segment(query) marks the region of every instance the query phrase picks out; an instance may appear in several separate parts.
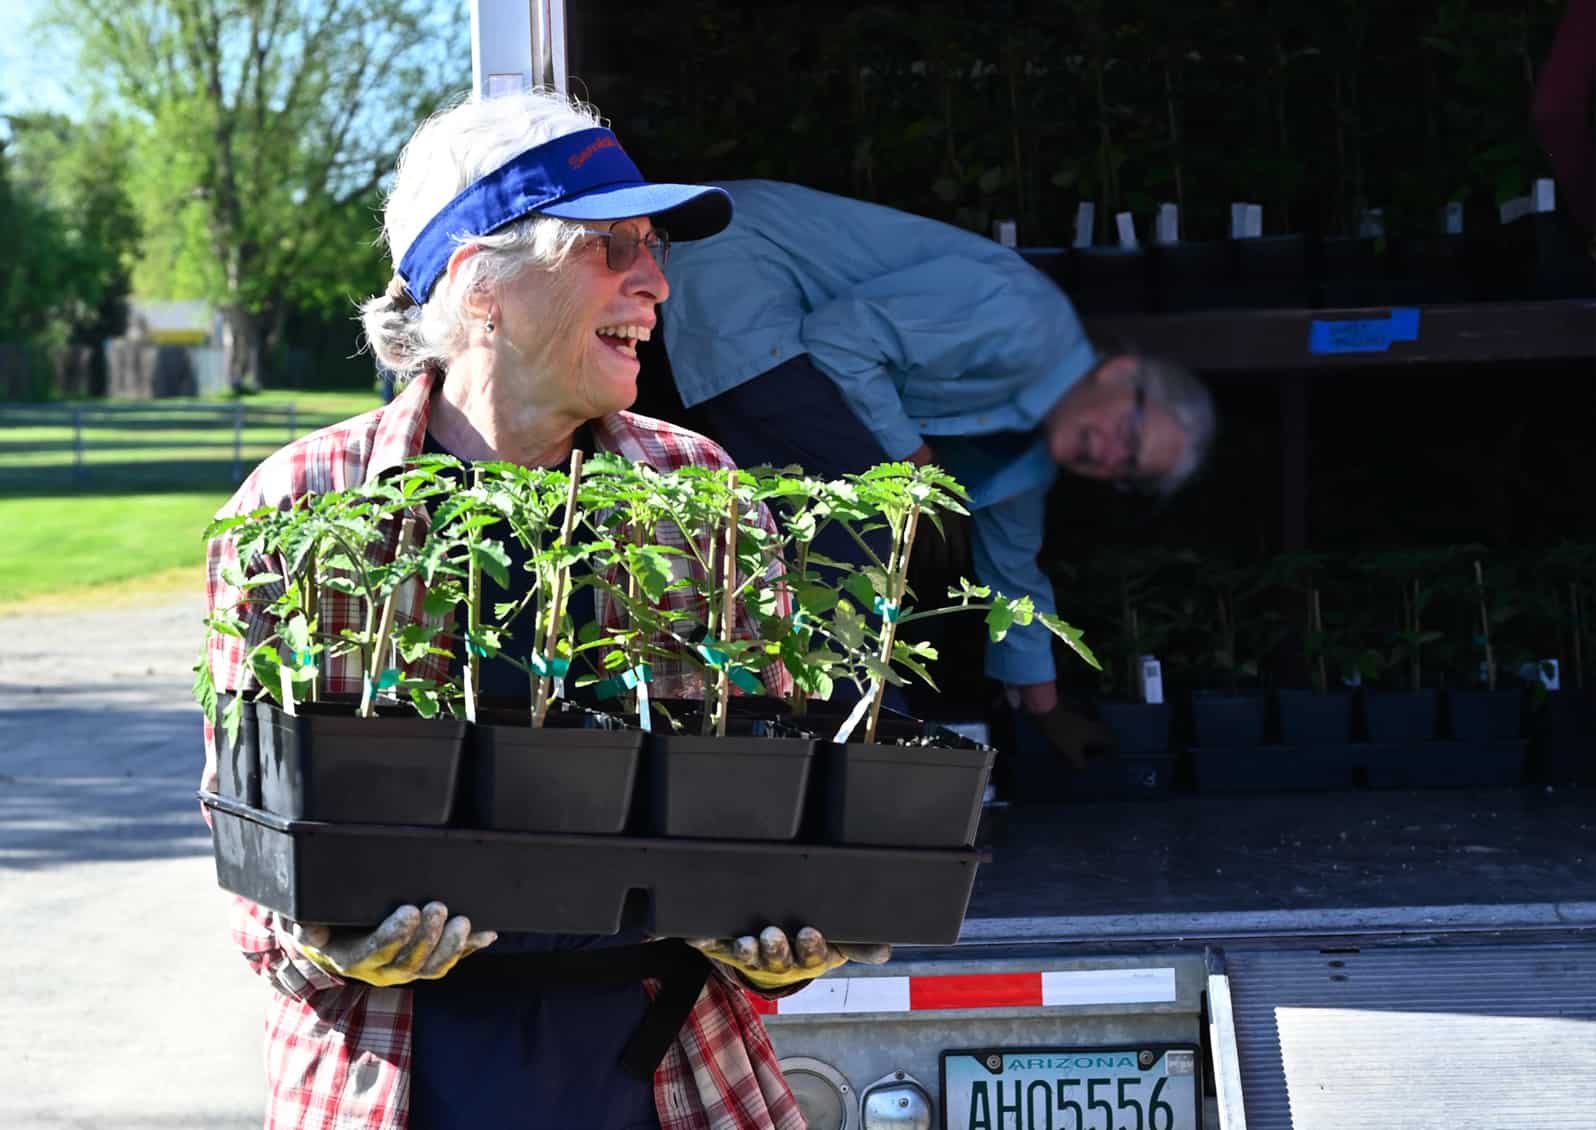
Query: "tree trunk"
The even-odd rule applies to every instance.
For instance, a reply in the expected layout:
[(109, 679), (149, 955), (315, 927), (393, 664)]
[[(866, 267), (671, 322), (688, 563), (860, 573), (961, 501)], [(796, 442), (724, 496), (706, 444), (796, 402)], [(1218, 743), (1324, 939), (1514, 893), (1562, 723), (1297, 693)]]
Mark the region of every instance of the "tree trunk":
[(236, 303), (227, 303), (222, 306), (224, 366), (234, 393), (260, 388), (264, 338), (262, 319)]

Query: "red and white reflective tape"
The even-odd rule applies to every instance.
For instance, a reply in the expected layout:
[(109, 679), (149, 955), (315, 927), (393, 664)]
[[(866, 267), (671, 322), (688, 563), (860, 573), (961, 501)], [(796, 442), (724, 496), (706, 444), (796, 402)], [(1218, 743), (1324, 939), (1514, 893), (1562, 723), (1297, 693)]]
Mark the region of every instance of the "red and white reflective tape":
[(1171, 1003), (1177, 999), (1174, 968), (1127, 968), (1123, 969), (1050, 970), (1009, 973), (920, 976), (829, 976), (816, 980), (797, 993), (774, 1001), (748, 994), (756, 1012), (767, 1015), (836, 1014), (1052, 1006)]

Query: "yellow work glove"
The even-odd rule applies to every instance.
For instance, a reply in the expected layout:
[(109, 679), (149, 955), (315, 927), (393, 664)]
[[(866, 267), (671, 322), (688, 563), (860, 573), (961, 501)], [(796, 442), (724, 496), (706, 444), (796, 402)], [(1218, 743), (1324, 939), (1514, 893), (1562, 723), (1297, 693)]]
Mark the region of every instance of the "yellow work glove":
[(463, 916), (449, 918), (446, 904), (431, 901), (422, 910), (410, 904), (399, 908), (374, 930), (334, 930), (325, 926), (293, 925), (293, 936), (299, 948), (310, 961), (331, 974), (377, 986), (403, 985), (416, 979), (440, 979), (464, 957), (491, 944), (498, 937), (494, 931), (471, 932), (470, 920)]
[(758, 988), (769, 990), (782, 988), (818, 977), (851, 960), (880, 965), (889, 959), (892, 947), (886, 944), (828, 943), (820, 931), (812, 927), (802, 927), (791, 940), (780, 927), (770, 926), (757, 935), (718, 939), (688, 939), (688, 943), (713, 960), (733, 969)]

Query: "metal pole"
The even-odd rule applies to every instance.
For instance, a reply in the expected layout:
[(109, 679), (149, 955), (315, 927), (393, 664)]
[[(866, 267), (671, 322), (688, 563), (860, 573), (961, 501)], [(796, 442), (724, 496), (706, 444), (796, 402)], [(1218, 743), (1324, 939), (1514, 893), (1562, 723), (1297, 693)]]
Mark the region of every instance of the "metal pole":
[(82, 430), (82, 407), (75, 405), (73, 409), (74, 449), (74, 481), (81, 483), (84, 473), (84, 448)]
[(568, 90), (565, 0), (471, 0), (473, 91), (478, 100), (539, 86), (562, 92)]

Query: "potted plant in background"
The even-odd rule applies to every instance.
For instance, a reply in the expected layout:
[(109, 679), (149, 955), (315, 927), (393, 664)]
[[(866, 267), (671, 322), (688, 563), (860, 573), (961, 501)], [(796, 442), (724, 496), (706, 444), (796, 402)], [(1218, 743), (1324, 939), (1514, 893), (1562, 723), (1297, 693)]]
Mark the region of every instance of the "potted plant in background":
[(1352, 740), (1353, 693), (1344, 684), (1348, 675), (1360, 682), (1374, 671), (1378, 656), (1348, 647), (1347, 635), (1348, 619), (1344, 609), (1333, 607), (1327, 619), (1324, 608), (1324, 586), (1330, 563), (1322, 554), (1296, 553), (1278, 556), (1269, 569), (1270, 583), (1299, 601), (1298, 633), (1311, 688), (1283, 687), (1277, 692), (1281, 741), (1292, 747), (1341, 746)]
[(1505, 565), (1494, 565), (1487, 571), (1478, 556), (1477, 547), (1470, 547), (1473, 585), (1467, 591), (1471, 591), (1474, 616), (1473, 647), (1465, 653), (1478, 659), (1481, 686), (1449, 688), (1446, 696), (1450, 733), (1455, 740), (1473, 743), (1516, 741), (1521, 735), (1522, 696), (1514, 670), (1505, 680), (1499, 662), (1501, 642), (1500, 631), (1523, 613), (1515, 599)]
[(1550, 782), (1596, 783), (1596, 725), (1586, 680), (1586, 666), (1596, 644), (1592, 613), (1592, 582), (1596, 577), (1596, 545), (1566, 541), (1545, 552), (1538, 564), (1533, 589), (1549, 620), (1539, 659), (1556, 658), (1556, 688), (1533, 695), (1530, 722), (1537, 764), (1536, 778)]
[[(1232, 566), (1221, 566), (1209, 572), (1206, 588), (1219, 645), (1213, 656), (1226, 676), (1221, 686), (1193, 688), (1191, 699), (1192, 730), (1195, 747), (1234, 750), (1254, 749), (1264, 743), (1268, 714), (1268, 696), (1258, 677), (1258, 657), (1266, 647), (1253, 648), (1250, 660), (1243, 664), (1238, 653), (1244, 639), (1268, 633), (1278, 622), (1267, 610), (1256, 607), (1254, 601), (1268, 582), (1268, 575)], [(1241, 678), (1242, 667), (1251, 668), (1251, 679)]]
[(1395, 605), (1399, 613), (1387, 636), (1385, 651), (1379, 653), (1379, 669), (1386, 687), (1364, 687), (1365, 724), (1369, 740), (1376, 745), (1402, 746), (1433, 741), (1437, 736), (1438, 696), (1435, 689), (1424, 685), (1424, 664), (1427, 653), (1435, 650), (1445, 634), (1426, 626), (1426, 613), (1435, 594), (1432, 578), (1445, 564), (1450, 551), (1420, 550), (1397, 550), (1368, 554), (1358, 559), (1357, 566), (1374, 581), (1374, 596)]

